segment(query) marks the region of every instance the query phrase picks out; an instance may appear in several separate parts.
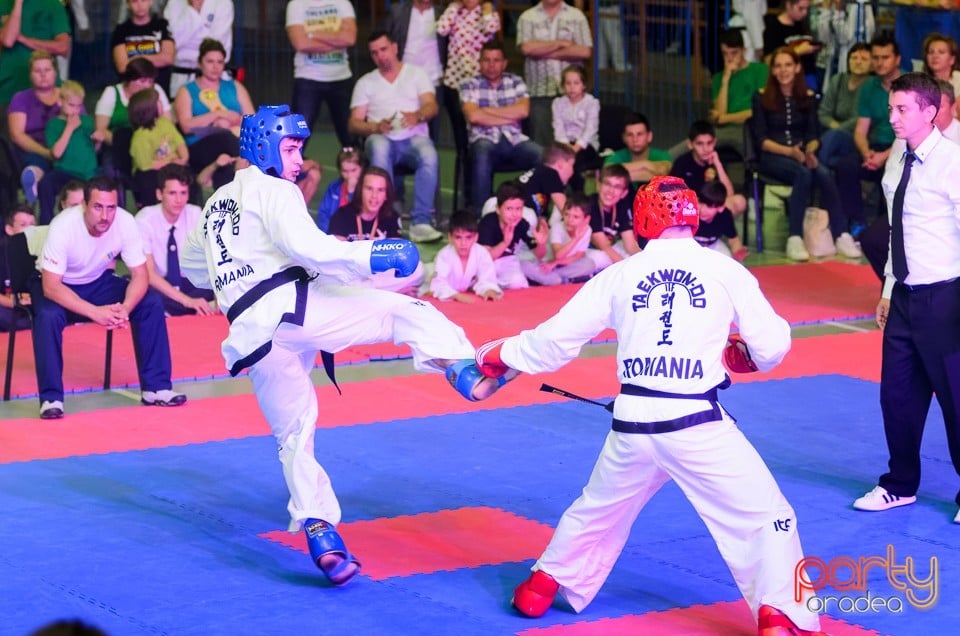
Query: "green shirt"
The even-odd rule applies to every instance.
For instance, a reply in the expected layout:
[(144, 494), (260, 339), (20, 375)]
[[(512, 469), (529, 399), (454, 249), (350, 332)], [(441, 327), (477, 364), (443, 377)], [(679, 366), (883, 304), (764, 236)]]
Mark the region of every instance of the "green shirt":
[(861, 87), (858, 102), (857, 112), (859, 117), (868, 117), (871, 121), (868, 136), (868, 141), (871, 148), (886, 148), (892, 145), (895, 139), (895, 135), (889, 122), (889, 93), (883, 86), (879, 77), (874, 76), (867, 79)]
[[(731, 75), (728, 85), (727, 100), (727, 113), (735, 113), (752, 109), (752, 95), (765, 86), (768, 75), (768, 68), (766, 64), (758, 62), (750, 62), (747, 66)], [(712, 97), (715, 101), (720, 91), (722, 76), (722, 72), (718, 72), (712, 76)]]
[[(606, 157), (603, 165), (620, 164), (629, 163), (633, 161), (632, 155), (628, 148), (623, 148)], [(670, 162), (671, 158), (668, 152), (650, 146), (647, 160), (652, 162), (665, 161)]]
[[(24, 0), (22, 10), (21, 33), (25, 36), (42, 40), (53, 40), (58, 34), (70, 34), (67, 11), (59, 0)], [(15, 92), (31, 88), (29, 72), (29, 58), (33, 50), (19, 42), (11, 48), (3, 47), (0, 53), (0, 106), (9, 104)], [(13, 8), (14, 0), (0, 0), (0, 17), (10, 16)]]
[[(94, 143), (89, 137), (95, 131), (94, 119), (88, 115), (80, 115), (81, 125), (72, 133), (64, 153), (60, 158), (53, 161), (54, 168), (82, 180), (87, 180), (96, 174), (98, 165)], [(47, 123), (45, 131), (47, 146), (52, 147), (64, 132), (66, 125), (66, 120), (62, 117), (55, 117)]]

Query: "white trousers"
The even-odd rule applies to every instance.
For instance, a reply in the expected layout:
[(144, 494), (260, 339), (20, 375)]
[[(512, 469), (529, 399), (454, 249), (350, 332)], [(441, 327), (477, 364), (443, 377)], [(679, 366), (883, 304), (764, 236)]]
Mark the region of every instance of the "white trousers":
[(650, 435), (610, 432), (589, 480), (580, 497), (565, 511), (549, 544), (533, 569), (542, 569), (560, 583), (560, 593), (578, 613), (592, 601), (618, 559), (640, 510), (669, 478), (675, 481), (702, 518), (755, 617), (761, 604), (769, 605), (787, 614), (800, 629), (819, 630), (819, 616), (794, 600), (793, 580), (796, 564), (803, 558), (795, 514), (762, 459), (733, 422), (727, 416), (723, 421), (703, 424), (670, 433)]
[(279, 455), (290, 496), (288, 507), (291, 519), (289, 530), (294, 533), (301, 528), (304, 518), (320, 518), (336, 526), (341, 520), (341, 509), (328, 475), (314, 456), (314, 436), (318, 414), (318, 399), (310, 375), (318, 351), (323, 350), (335, 353), (353, 345), (392, 341), (396, 344), (410, 346), (417, 370), (441, 372), (435, 360), (473, 358), (475, 350), (463, 331), (430, 304), (407, 296), (373, 289), (336, 286), (325, 287), (313, 282), (309, 288), (307, 307), (303, 326), (282, 323), (275, 332), (271, 351), (249, 370), (257, 401), (278, 443)]

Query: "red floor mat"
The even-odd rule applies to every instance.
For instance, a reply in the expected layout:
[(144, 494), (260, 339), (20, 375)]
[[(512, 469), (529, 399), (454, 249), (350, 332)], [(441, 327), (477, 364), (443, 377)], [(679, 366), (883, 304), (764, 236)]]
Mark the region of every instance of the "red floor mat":
[[(774, 307), (792, 324), (847, 319), (873, 314), (879, 292), (879, 286), (869, 267), (838, 262), (759, 267), (753, 270)], [(475, 344), (515, 333), (535, 326), (555, 313), (580, 286), (567, 285), (508, 291), (502, 301), (467, 304), (451, 302), (435, 303), (450, 319), (462, 326)], [(226, 372), (219, 348), (228, 331), (224, 316), (199, 317), (186, 316), (167, 319), (171, 345), (174, 382), (225, 376)], [(64, 387), (69, 392), (99, 389), (103, 385), (104, 349), (105, 340), (102, 328), (87, 324), (68, 327), (64, 334)], [(35, 395), (37, 391), (30, 333), (21, 331), (17, 337), (12, 388), (13, 396)], [(112, 387), (135, 386), (138, 382), (130, 334), (126, 331), (115, 334)], [(337, 355), (338, 365), (409, 356), (409, 349), (388, 343), (354, 347)], [(598, 336), (596, 341), (611, 341), (615, 335), (609, 329)], [(7, 338), (0, 338), (0, 357), (6, 357)]]

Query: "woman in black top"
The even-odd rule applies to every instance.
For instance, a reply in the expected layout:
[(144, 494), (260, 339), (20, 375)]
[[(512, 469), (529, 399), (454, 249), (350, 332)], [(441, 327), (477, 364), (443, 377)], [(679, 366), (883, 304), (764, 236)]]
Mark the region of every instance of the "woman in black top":
[(819, 148), (819, 134), (818, 109), (814, 94), (807, 87), (798, 55), (790, 47), (782, 47), (773, 52), (766, 87), (753, 96), (752, 122), (754, 135), (760, 154), (760, 172), (773, 178), (791, 184), (792, 191), (787, 204), (789, 219), (787, 254), (792, 260), (806, 260), (810, 258), (803, 246), (803, 220), (806, 208), (811, 202), (814, 179), (820, 190), (821, 207), (828, 209), (835, 237), (847, 230), (846, 218), (840, 210), (838, 193), (835, 181), (830, 171), (820, 164), (816, 154)]

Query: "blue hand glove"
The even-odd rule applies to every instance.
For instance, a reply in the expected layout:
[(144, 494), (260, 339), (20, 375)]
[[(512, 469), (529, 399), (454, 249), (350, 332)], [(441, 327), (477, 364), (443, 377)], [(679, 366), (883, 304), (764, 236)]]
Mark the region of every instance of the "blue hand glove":
[(406, 277), (414, 273), (419, 262), (419, 253), (417, 247), (411, 242), (405, 239), (384, 239), (373, 241), (370, 259), (370, 265), (372, 273), (378, 273), (395, 268), (395, 277)]

